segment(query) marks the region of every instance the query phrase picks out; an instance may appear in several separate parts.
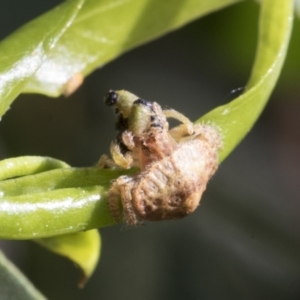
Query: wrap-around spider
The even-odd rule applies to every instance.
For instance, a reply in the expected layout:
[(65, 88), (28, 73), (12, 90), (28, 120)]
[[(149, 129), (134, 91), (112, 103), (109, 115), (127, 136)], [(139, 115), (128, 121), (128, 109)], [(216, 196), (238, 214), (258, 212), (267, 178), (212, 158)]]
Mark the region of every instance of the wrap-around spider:
[[(124, 218), (127, 224), (134, 225), (146, 220), (155, 221), (170, 219), (179, 219), (193, 212), (197, 207), (209, 180), (215, 172), (218, 166), (218, 151), (222, 145), (220, 135), (214, 127), (201, 124), (194, 124), (182, 114), (172, 109), (163, 110), (158, 103), (144, 100), (124, 90), (116, 91), (110, 91), (105, 98), (105, 103), (116, 108), (117, 118), (117, 139), (111, 143), (111, 154), (115, 165), (125, 168), (136, 166), (141, 170), (136, 176), (122, 176), (113, 182), (109, 191), (109, 207), (116, 221), (120, 221), (122, 213), (121, 202), (123, 209)], [(167, 118), (174, 118), (180, 121), (181, 125), (170, 130)]]

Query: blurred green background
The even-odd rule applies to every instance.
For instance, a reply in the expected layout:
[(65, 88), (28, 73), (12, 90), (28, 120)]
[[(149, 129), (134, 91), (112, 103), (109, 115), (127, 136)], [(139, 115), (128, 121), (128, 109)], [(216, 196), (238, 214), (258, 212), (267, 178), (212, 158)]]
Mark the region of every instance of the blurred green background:
[[(84, 290), (78, 290), (76, 284), (80, 274), (71, 263), (27, 241), (1, 241), (1, 248), (49, 299), (127, 299), (134, 300), (171, 299), (300, 299), (300, 96), (300, 28), (299, 19), (295, 21), (288, 57), (276, 88), (266, 109), (255, 127), (241, 144), (222, 165), (212, 180), (196, 212), (184, 220), (150, 223), (134, 228), (129, 228), (124, 225), (101, 229), (103, 245), (101, 260), (94, 275)], [(114, 136), (114, 113), (101, 101), (108, 89), (126, 89), (142, 97), (174, 108), (194, 120), (213, 108), (230, 100), (237, 95), (231, 91), (244, 86), (248, 78), (255, 53), (259, 7), (254, 1), (244, 1), (198, 20), (179, 30), (130, 52), (98, 70), (88, 77), (78, 91), (68, 98), (53, 99), (38, 95), (22, 95), (14, 103), (0, 123), (0, 158), (27, 155), (51, 156), (65, 161), (74, 166), (89, 166), (94, 164), (103, 153), (108, 153), (110, 141)], [(1, 39), (26, 22), (57, 5), (60, 1), (14, 0), (0, 4), (0, 35)]]

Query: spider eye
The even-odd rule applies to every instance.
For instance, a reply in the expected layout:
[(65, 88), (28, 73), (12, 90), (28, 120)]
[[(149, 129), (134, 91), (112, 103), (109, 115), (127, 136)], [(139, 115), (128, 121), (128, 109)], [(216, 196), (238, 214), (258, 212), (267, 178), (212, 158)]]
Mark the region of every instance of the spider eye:
[(104, 99), (106, 105), (110, 106), (114, 106), (116, 103), (118, 99), (118, 95), (114, 90), (110, 90), (107, 94)]

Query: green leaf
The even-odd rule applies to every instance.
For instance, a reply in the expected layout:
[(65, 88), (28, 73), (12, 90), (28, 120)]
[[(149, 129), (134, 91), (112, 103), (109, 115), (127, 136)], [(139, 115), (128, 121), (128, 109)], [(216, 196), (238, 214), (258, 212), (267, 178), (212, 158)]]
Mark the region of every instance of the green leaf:
[(11, 158), (0, 161), (0, 181), (5, 179), (18, 177), (20, 176), (31, 175), (54, 169), (63, 168), (69, 167), (69, 165), (59, 160), (48, 157), (26, 156), (22, 156), (24, 157)]
[(238, 0), (175, 0), (171, 1), (143, 0), (73, 0), (65, 2), (56, 8), (24, 26), (0, 43), (0, 51), (1, 55), (0, 64), (0, 116), (4, 114), (13, 100), (22, 92), (34, 92), (54, 96), (58, 96), (63, 92), (70, 81), (76, 85), (76, 74), (87, 74), (130, 49), (177, 28), (203, 15), (225, 6), (240, 1)]
[(0, 238), (11, 239), (34, 239), (72, 233), (99, 227), (104, 227), (114, 224), (115, 222), (110, 214), (107, 202), (107, 193), (111, 180), (125, 174), (129, 175), (135, 173), (137, 169), (125, 170), (117, 170), (95, 168), (63, 168), (37, 174), (20, 177), (16, 179), (10, 179), (0, 182)]
[(223, 161), (238, 144), (250, 130), (255, 123), (267, 102), (278, 78), (285, 58), (291, 34), (293, 17), (293, 0), (262, 0), (261, 5), (259, 32), (259, 37), (256, 57), (251, 76), (246, 87), (246, 92), (235, 100), (225, 105), (219, 107), (213, 110), (198, 120), (198, 122), (210, 123), (219, 127), (223, 136), (224, 147), (220, 153), (220, 161)]
[(46, 60), (48, 53), (57, 46), (57, 42), (70, 26), (77, 14), (84, 0), (68, 1), (51, 11), (51, 13), (34, 21), (31, 22), (1, 42), (0, 47), (1, 58), (0, 61), (0, 114), (1, 117), (9, 107), (12, 102), (23, 90), (30, 79), (40, 67), (42, 63)]
[(101, 247), (101, 241), (100, 236), (98, 230), (89, 230), (91, 231), (82, 232), (42, 239), (36, 240), (34, 241), (51, 251), (55, 253), (66, 257), (75, 263), (82, 271), (82, 277), (79, 283), (79, 287), (84, 287), (85, 283), (94, 271), (97, 265), (99, 259)]
[[(93, 272), (99, 259), (101, 243), (99, 234), (97, 230), (91, 230), (91, 231), (75, 233), (36, 240), (35, 241), (49, 250), (68, 258), (78, 265), (82, 271), (82, 277), (79, 284), (82, 288)], [(46, 157), (25, 156), (23, 157), (7, 159), (0, 162), (0, 180), (4, 180), (10, 178), (15, 178), (21, 176), (32, 175), (56, 169), (65, 168), (69, 167), (67, 164), (61, 161)], [(59, 184), (53, 184), (54, 178), (53, 174), (49, 173), (43, 175), (43, 183), (48, 185), (42, 189), (48, 191), (52, 189), (59, 188)], [(34, 177), (24, 177), (22, 185), (21, 193), (25, 193), (29, 192), (25, 188), (24, 179), (30, 189), (29, 193), (33, 193), (37, 192), (36, 183), (29, 180), (38, 178), (33, 176)], [(9, 191), (16, 196), (20, 191), (15, 187)], [(15, 179), (7, 182), (5, 184), (13, 182), (18, 185), (18, 180)], [(0, 191), (7, 196), (9, 194), (4, 188)], [(51, 183), (45, 179), (45, 175)]]
[(31, 283), (0, 251), (0, 296), (2, 300), (7, 300), (11, 299), (16, 300), (47, 300)]

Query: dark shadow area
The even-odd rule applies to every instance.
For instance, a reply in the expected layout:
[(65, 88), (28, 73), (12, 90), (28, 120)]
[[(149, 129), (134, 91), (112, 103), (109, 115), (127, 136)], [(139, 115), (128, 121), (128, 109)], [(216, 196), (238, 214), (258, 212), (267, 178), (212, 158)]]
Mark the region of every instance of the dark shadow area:
[(45, 12), (53, 8), (62, 2), (59, 0), (53, 0), (43, 1), (35, 0), (27, 1), (13, 0), (8, 1), (4, 1), (1, 3), (0, 22), (0, 38), (1, 40), (20, 27), (30, 20), (31, 20), (39, 16)]

